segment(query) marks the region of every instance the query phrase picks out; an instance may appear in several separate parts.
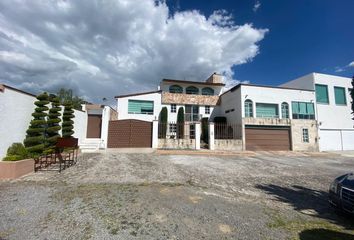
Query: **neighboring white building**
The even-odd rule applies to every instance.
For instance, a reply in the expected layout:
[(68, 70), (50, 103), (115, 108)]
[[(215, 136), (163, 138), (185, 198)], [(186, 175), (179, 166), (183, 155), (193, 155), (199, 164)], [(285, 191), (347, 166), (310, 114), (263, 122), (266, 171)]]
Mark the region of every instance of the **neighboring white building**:
[(307, 75), (283, 84), (280, 86), (295, 88), (300, 88), (312, 90), (315, 90), (316, 94), (316, 109), (319, 128), (319, 145), (321, 151), (332, 150), (354, 150), (354, 122), (352, 118), (350, 90), (352, 87), (350, 78), (349, 78), (317, 73), (312, 73)]

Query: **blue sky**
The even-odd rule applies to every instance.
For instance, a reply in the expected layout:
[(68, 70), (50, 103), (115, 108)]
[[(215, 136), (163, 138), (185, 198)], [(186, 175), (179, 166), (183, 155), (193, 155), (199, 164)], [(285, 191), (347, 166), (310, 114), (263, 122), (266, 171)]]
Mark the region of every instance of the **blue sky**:
[(100, 102), (104, 97), (113, 102), (116, 95), (155, 90), (163, 78), (181, 79), (204, 81), (214, 72), (223, 74), (225, 83), (230, 86), (246, 81), (256, 84), (276, 85), (312, 72), (318, 72), (351, 77), (354, 72), (354, 22), (353, 18), (354, 0), (331, 1), (327, 0), (245, 0), (241, 1), (221, 0), (168, 0), (164, 1), (148, 0), (141, 1), (111, 0), (100, 1), (92, 0), (85, 0), (85, 4), (72, 0), (1, 0), (0, 5), (0, 82), (33, 93), (38, 93), (42, 91), (55, 92), (62, 87), (73, 89), (76, 94), (91, 102)]
[(236, 24), (252, 23), (257, 28), (266, 28), (270, 30), (260, 44), (260, 54), (255, 57), (252, 62), (233, 67), (236, 79), (249, 81), (253, 83), (277, 85), (287, 80), (293, 79), (311, 72), (318, 72), (348, 77), (352, 77), (354, 73), (354, 67), (347, 67), (354, 59), (354, 21), (353, 14), (354, 0), (341, 0), (337, 1), (325, 0), (259, 0), (260, 6), (256, 11), (252, 10), (257, 1), (239, 1), (217, 0), (202, 1), (194, 0), (172, 0), (167, 3), (179, 10), (196, 9), (207, 15), (211, 14), (215, 9), (224, 9), (233, 14)]

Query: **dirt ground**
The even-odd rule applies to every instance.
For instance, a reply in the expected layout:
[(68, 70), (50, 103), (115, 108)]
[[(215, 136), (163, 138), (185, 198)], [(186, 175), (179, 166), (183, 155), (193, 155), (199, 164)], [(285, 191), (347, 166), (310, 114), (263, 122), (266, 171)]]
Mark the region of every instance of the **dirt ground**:
[(102, 152), (81, 155), (78, 164), (61, 173), (53, 172), (39, 172), (25, 176), (17, 180), (0, 182), (0, 239), (302, 239), (354, 239), (354, 223), (353, 218), (336, 212), (328, 206), (327, 193), (330, 182), (337, 176), (354, 170), (354, 158), (332, 154), (313, 154), (286, 152), (263, 152), (240, 154), (228, 154), (212, 155), (208, 153), (184, 155), (180, 152), (177, 156), (171, 152), (143, 153), (135, 153)]

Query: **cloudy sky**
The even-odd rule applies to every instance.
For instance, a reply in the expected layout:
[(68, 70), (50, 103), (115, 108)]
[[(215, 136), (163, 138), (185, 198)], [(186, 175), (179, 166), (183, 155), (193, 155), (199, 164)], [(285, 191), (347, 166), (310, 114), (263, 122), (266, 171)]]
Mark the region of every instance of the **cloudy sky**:
[[(100, 102), (103, 96), (111, 101), (115, 95), (156, 89), (162, 78), (185, 79), (203, 81), (213, 72), (223, 73), (226, 84), (232, 85), (242, 81), (274, 85), (314, 71), (348, 75), (354, 67), (353, 45), (351, 17), (344, 14), (345, 9), (353, 9), (343, 4), (339, 10), (328, 5), (322, 14), (316, 13), (316, 9), (323, 10), (323, 1), (312, 0), (307, 9), (300, 4), (294, 6), (298, 1), (240, 1), (214, 0), (210, 1), (178, 0), (157, 1), (151, 0), (90, 0), (80, 1), (58, 0), (36, 1), (2, 0), (0, 4), (0, 82), (32, 92), (45, 91), (55, 92), (61, 87), (71, 88), (79, 95), (92, 102)], [(323, 21), (322, 16), (332, 20), (315, 27), (316, 21)], [(325, 48), (328, 54), (336, 52), (335, 56), (324, 58), (322, 53)], [(341, 39), (348, 38), (347, 47), (333, 36)], [(317, 40), (319, 31), (327, 39)], [(347, 33), (342, 32), (342, 27), (346, 27)], [(334, 28), (337, 34), (329, 34)], [(278, 3), (279, 10), (273, 5)], [(343, 24), (338, 27), (344, 17)]]

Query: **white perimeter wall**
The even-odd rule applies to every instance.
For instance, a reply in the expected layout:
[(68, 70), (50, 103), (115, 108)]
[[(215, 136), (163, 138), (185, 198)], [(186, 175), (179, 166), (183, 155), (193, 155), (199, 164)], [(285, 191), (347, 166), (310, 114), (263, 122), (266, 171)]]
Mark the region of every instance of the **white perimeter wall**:
[[(13, 143), (18, 142), (22, 143), (26, 136), (26, 132), (33, 117), (30, 115), (34, 112), (36, 97), (16, 91), (5, 87), (4, 92), (0, 92), (0, 134), (1, 138), (0, 145), (0, 160), (6, 156), (6, 152), (9, 146)], [(78, 138), (80, 142), (86, 138), (87, 120), (87, 116), (86, 112), (74, 110), (74, 116), (75, 114), (74, 123), (74, 137)]]
[[(157, 120), (160, 112), (161, 110), (161, 94), (162, 93), (158, 92), (157, 93), (153, 93), (134, 96), (125, 97), (117, 99), (118, 120), (130, 119), (134, 119), (146, 121), (150, 121)], [(154, 110), (153, 115), (143, 114), (129, 114), (128, 111), (128, 101), (129, 99), (134, 100), (153, 101), (154, 103)]]
[(26, 133), (26, 131), (32, 118), (31, 114), (33, 113), (34, 109), (34, 105), (35, 97), (10, 89), (5, 87), (4, 92), (0, 92), (0, 134), (1, 138), (0, 143), (0, 160), (6, 156), (6, 152), (8, 147), (13, 143), (18, 142), (23, 143)]

